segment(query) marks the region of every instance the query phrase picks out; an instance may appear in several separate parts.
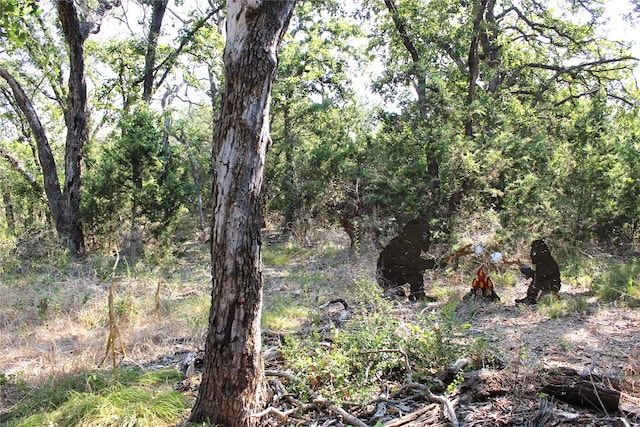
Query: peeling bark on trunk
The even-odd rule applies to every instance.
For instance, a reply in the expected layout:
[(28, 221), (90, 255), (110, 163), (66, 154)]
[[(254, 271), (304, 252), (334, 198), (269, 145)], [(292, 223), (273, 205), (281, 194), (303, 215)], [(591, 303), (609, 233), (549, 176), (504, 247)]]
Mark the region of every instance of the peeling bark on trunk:
[(203, 378), (197, 399), (190, 418), (192, 422), (208, 422), (229, 427), (259, 426), (261, 420), (250, 416), (264, 408), (267, 396), (267, 391), (261, 354), (260, 319), (262, 300), (262, 273), (260, 263), (260, 231), (262, 220), (262, 190), (266, 153), (270, 141), (268, 116), (270, 95), (277, 65), (277, 49), (293, 13), (295, 0), (274, 1), (258, 0), (236, 0), (227, 2), (227, 44), (224, 57), (226, 77), (221, 116), (215, 150), (213, 190), (212, 253), (212, 302), (205, 351)]

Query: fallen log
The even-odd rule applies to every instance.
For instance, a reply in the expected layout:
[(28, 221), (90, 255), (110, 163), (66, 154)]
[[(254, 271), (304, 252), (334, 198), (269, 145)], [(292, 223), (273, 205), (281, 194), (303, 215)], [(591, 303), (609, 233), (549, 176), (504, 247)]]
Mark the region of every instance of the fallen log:
[(582, 375), (574, 369), (565, 367), (560, 367), (548, 371), (545, 376), (547, 380), (541, 391), (562, 401), (573, 405), (580, 406), (606, 412), (616, 412), (619, 410), (620, 398), (620, 391), (614, 388), (618, 381), (615, 379), (600, 376), (592, 374)]

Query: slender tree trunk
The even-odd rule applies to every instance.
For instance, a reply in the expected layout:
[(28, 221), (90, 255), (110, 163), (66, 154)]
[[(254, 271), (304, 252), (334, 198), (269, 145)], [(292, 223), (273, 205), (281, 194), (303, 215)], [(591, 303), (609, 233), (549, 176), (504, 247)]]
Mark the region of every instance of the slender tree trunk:
[(285, 158), (285, 172), (288, 184), (284, 186), (286, 204), (284, 222), (284, 229), (285, 233), (290, 233), (293, 229), (296, 214), (299, 210), (300, 206), (298, 204), (300, 199), (297, 197), (299, 192), (295, 178), (295, 168), (293, 156), (294, 148), (294, 136), (292, 131), (293, 127), (290, 122), (291, 122), (289, 106), (285, 105), (283, 111), (284, 137), (283, 141)]
[(9, 190), (5, 190), (3, 194), (3, 200), (5, 207), (5, 216), (7, 224), (7, 229), (10, 235), (14, 233), (15, 227), (15, 219), (12, 201), (11, 194)]
[[(54, 224), (59, 235), (64, 236), (64, 232), (65, 228), (62, 222), (61, 206), (62, 202), (62, 194), (58, 177), (56, 165), (50, 144), (43, 126), (31, 102), (22, 87), (14, 77), (6, 70), (0, 66), (0, 75), (8, 84), (12, 91), (15, 100), (28, 122), (37, 146), (37, 152), (43, 175), (44, 189), (47, 199)], [(4, 157), (8, 159), (11, 164), (18, 165), (17, 161), (12, 162), (9, 157), (2, 152)]]
[[(411, 37), (406, 21), (400, 16), (397, 5), (396, 0), (384, 0), (386, 6), (390, 14), (395, 27), (405, 48), (410, 55), (413, 66), (412, 71), (413, 76), (412, 81), (415, 92), (416, 91), (418, 107), (422, 122), (426, 126), (428, 126), (427, 89), (427, 72), (425, 63)], [(429, 147), (425, 147), (425, 155), (427, 156), (429, 165), (427, 171), (433, 183), (439, 182), (439, 166), (438, 157), (435, 149)]]
[(228, 0), (227, 5), (227, 44), (224, 57), (226, 78), (221, 117), (215, 150), (213, 187), (212, 254), (212, 301), (205, 350), (203, 380), (190, 418), (192, 422), (208, 422), (229, 427), (259, 426), (262, 422), (251, 415), (263, 409), (267, 399), (268, 389), (264, 378), (261, 351), (260, 318), (262, 303), (262, 273), (260, 263), (260, 229), (263, 215), (262, 188), (267, 149), (270, 142), (268, 118), (270, 95), (277, 65), (277, 50), (294, 10), (295, 0), (270, 1), (266, 0)]
[(385, 3), (404, 46), (411, 57), (413, 65), (412, 73), (414, 77), (413, 80), (414, 89), (418, 98), (418, 108), (423, 121), (426, 123), (427, 119), (427, 102), (426, 98), (427, 90), (426, 82), (427, 76), (424, 62), (410, 36), (405, 20), (399, 15), (396, 0), (384, 0)]
[[(77, 256), (83, 253), (84, 241), (79, 221), (79, 192), (77, 199), (77, 207), (75, 212), (71, 209), (70, 196), (74, 193), (65, 189), (65, 193), (61, 192), (60, 182), (58, 178), (56, 163), (45, 131), (31, 102), (17, 80), (9, 73), (4, 68), (0, 67), (0, 75), (11, 87), (15, 100), (28, 122), (36, 142), (38, 157), (42, 172), (45, 192), (52, 219), (58, 235), (66, 239), (72, 253)], [(77, 185), (79, 191), (80, 179), (79, 170), (69, 168), (66, 172), (67, 179), (72, 182), (74, 187)], [(66, 153), (65, 158), (65, 164), (74, 158), (74, 154)], [(75, 179), (71, 179), (73, 173), (78, 173)], [(34, 180), (30, 180), (32, 186), (36, 187)], [(29, 180), (29, 175), (22, 174)], [(69, 137), (67, 143), (67, 150), (69, 143)]]
[(153, 0), (152, 14), (147, 43), (147, 51), (145, 57), (145, 62), (143, 88), (143, 92), (142, 99), (148, 102), (153, 94), (153, 86), (155, 78), (155, 62), (158, 40), (164, 15), (168, 4), (168, 0)]

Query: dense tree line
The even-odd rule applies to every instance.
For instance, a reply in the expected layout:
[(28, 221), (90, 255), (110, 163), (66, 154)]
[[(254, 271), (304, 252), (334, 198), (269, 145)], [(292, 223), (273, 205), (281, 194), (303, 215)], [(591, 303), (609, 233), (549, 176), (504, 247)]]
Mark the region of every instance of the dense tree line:
[[(317, 221), (383, 225), (385, 219), (425, 215), (448, 231), (455, 219), (483, 209), (497, 214), (506, 230), (577, 235), (583, 238), (635, 240), (638, 226), (638, 89), (632, 73), (638, 63), (625, 41), (607, 39), (602, 18), (605, 7), (596, 1), (570, 3), (556, 11), (542, 2), (383, 0), (347, 6), (337, 1), (301, 2), (282, 46), (271, 109), (272, 144), (267, 165), (265, 194), (267, 211), (281, 214), (283, 230)], [(192, 10), (165, 1), (125, 3), (100, 1), (91, 9), (86, 2), (4, 2), (1, 63), (3, 136), (0, 145), (4, 214), (1, 222), (5, 236), (51, 223), (77, 254), (83, 253), (85, 236), (90, 247), (131, 244), (175, 231), (175, 222), (206, 231), (212, 174), (210, 153), (223, 83), (224, 9), (220, 2)], [(369, 103), (356, 88), (364, 82), (385, 102)], [(104, 19), (131, 33), (105, 34)], [(178, 16), (182, 19), (165, 23), (165, 16)]]

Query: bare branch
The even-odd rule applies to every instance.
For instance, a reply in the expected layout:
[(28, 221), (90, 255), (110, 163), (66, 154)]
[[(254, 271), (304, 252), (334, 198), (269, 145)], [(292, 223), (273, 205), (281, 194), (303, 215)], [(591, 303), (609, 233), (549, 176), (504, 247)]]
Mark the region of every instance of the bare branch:
[[(305, 386), (305, 390), (312, 398), (313, 403), (341, 416), (346, 422), (358, 427), (367, 427), (367, 424), (366, 424), (356, 417), (350, 414), (343, 409), (332, 402), (319, 395), (309, 388)], [(265, 376), (276, 376), (284, 378), (292, 382), (300, 383), (300, 380), (287, 372), (275, 370), (265, 370)], [(259, 413), (262, 414), (263, 411)]]

